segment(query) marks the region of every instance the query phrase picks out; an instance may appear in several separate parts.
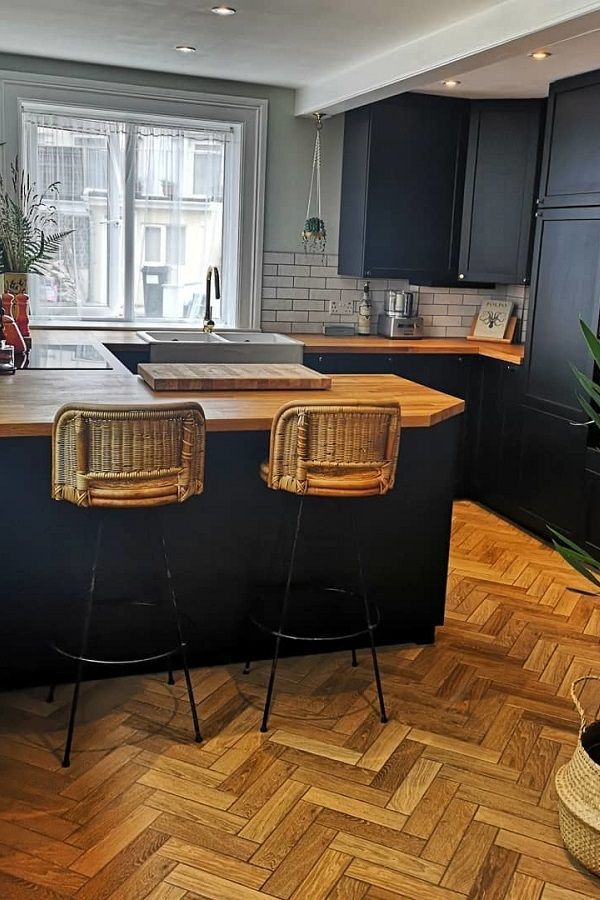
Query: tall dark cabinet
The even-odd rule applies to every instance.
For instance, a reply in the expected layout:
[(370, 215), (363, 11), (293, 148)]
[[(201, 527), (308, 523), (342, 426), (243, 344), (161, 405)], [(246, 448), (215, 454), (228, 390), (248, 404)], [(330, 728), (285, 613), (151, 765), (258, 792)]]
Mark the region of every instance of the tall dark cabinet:
[(589, 479), (600, 478), (585, 470), (592, 436), (577, 400), (577, 386), (571, 368), (572, 364), (593, 378), (595, 370), (580, 331), (580, 318), (597, 331), (600, 317), (600, 71), (559, 82), (551, 86), (535, 241), (529, 331), (527, 341), (525, 382), (521, 406), (520, 450), (518, 464), (518, 519), (536, 530), (544, 531), (547, 522), (579, 540), (586, 539), (589, 498), (595, 494)]

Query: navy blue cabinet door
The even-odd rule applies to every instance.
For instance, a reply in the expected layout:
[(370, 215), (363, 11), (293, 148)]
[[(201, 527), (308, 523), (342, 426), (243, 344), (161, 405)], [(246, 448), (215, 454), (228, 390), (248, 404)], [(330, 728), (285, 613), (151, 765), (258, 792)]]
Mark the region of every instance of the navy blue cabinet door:
[(574, 207), (600, 204), (600, 70), (557, 82), (550, 87), (544, 157), (540, 190), (540, 207)]
[(541, 128), (545, 102), (539, 100), (489, 101), (474, 102), (471, 107), (462, 222), (459, 281), (486, 281), (509, 284), (526, 283), (529, 278), (537, 181), (541, 148)]
[(460, 100), (408, 93), (346, 113), (344, 142), (339, 245), (339, 274), (364, 277), (407, 278), (414, 283), (448, 283), (457, 279), (460, 232), (461, 203), (456, 201), (463, 196), (465, 155), (468, 124), (468, 102)]

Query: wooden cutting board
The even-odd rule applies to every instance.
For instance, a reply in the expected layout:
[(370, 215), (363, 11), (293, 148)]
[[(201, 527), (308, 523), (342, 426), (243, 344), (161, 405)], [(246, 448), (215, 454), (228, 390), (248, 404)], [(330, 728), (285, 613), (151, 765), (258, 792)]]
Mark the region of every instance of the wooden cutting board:
[(301, 365), (291, 364), (199, 364), (166, 363), (162, 364), (138, 364), (138, 373), (153, 391), (221, 391), (244, 390), (305, 390), (309, 389), (326, 390), (331, 388), (331, 378)]

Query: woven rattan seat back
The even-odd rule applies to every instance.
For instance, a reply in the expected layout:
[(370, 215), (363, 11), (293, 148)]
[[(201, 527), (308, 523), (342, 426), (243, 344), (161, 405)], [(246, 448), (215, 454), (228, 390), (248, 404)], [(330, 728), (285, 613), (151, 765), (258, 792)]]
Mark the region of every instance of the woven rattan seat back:
[(394, 486), (401, 429), (400, 405), (390, 401), (344, 404), (328, 401), (319, 401), (311, 404), (288, 404), (278, 411), (272, 424), (269, 461), (261, 468), (261, 475), (270, 488), (302, 495), (313, 495), (345, 497), (367, 496), (386, 493)]
[(203, 491), (205, 451), (205, 422), (203, 410), (198, 403), (188, 403), (141, 407), (88, 406), (84, 408), (68, 405), (59, 410), (54, 420), (53, 433), (52, 498), (87, 507), (148, 507), (182, 502)]

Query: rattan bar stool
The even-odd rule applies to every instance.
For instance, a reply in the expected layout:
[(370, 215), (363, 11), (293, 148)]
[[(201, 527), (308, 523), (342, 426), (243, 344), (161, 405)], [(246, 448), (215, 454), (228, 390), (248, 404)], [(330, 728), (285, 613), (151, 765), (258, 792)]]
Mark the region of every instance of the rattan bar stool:
[[(169, 683), (173, 683), (172, 660), (177, 653), (181, 656), (196, 741), (201, 741), (201, 736), (187, 659), (187, 648), (183, 636), (162, 523), (160, 514), (160, 539), (173, 635), (170, 645), (154, 649), (153, 655), (131, 658), (98, 658), (91, 645), (93, 614), (97, 612), (96, 595), (97, 573), (105, 520), (109, 509), (153, 508), (183, 502), (204, 490), (205, 420), (201, 406), (192, 402), (142, 407), (93, 405), (84, 408), (68, 405), (59, 410), (54, 421), (52, 441), (52, 499), (97, 510), (95, 547), (80, 633), (69, 647), (55, 643), (56, 651), (78, 662), (62, 765), (69, 766), (83, 670), (86, 664), (127, 665), (164, 659), (168, 661)], [(142, 604), (144, 617), (158, 608), (157, 603)], [(54, 689), (52, 685), (48, 697), (49, 702), (53, 701)]]
[[(390, 401), (343, 404), (329, 401), (320, 401), (306, 405), (286, 404), (275, 416), (271, 430), (269, 460), (261, 465), (260, 475), (270, 489), (298, 495), (299, 500), (285, 586), (279, 592), (279, 608), (274, 627), (253, 611), (250, 617), (254, 624), (276, 638), (261, 727), (262, 733), (267, 730), (282, 639), (318, 641), (342, 640), (351, 641), (368, 635), (382, 723), (387, 719), (374, 635), (379, 619), (379, 611), (369, 601), (354, 506), (349, 503), (348, 516), (357, 568), (359, 592), (337, 587), (319, 588), (319, 600), (341, 602), (358, 601), (363, 610), (361, 623), (342, 630), (309, 635), (304, 628), (294, 631), (289, 615), (295, 600), (296, 607), (303, 603), (303, 588), (294, 582), (294, 567), (301, 530), (306, 497), (361, 498), (387, 494), (394, 486), (401, 429), (401, 412), (399, 404)], [(352, 649), (352, 665), (357, 665), (356, 650)], [(247, 661), (244, 672), (249, 673), (251, 663)]]

